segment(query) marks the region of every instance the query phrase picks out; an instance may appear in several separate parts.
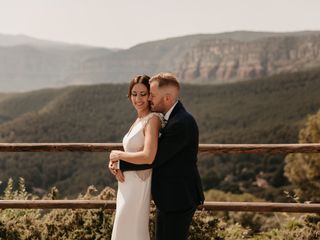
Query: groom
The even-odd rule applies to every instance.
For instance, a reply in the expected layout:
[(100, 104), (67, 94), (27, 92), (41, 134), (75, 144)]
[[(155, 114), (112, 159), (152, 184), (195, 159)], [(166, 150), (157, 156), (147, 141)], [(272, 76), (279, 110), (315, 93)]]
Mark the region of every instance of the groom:
[[(180, 86), (175, 76), (169, 73), (161, 73), (150, 78), (150, 100), (152, 111), (163, 113), (167, 124), (161, 131), (161, 135), (159, 139), (157, 153), (153, 163), (152, 184), (151, 190), (153, 199), (156, 205), (157, 210), (156, 229), (156, 240), (187, 240), (189, 228), (197, 206), (203, 203), (204, 199), (199, 173), (197, 167), (197, 157), (199, 140), (198, 127), (192, 115), (186, 111), (182, 104), (178, 99), (180, 90)], [(129, 165), (121, 162), (121, 170), (137, 170)]]

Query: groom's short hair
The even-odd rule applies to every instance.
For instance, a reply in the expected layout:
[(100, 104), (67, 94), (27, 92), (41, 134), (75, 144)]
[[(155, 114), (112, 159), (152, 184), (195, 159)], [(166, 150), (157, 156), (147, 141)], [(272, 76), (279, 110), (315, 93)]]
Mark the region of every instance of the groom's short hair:
[(150, 78), (149, 83), (155, 82), (159, 82), (158, 83), (159, 88), (166, 86), (172, 86), (180, 90), (180, 85), (176, 77), (171, 73), (163, 72), (151, 77), (151, 80)]

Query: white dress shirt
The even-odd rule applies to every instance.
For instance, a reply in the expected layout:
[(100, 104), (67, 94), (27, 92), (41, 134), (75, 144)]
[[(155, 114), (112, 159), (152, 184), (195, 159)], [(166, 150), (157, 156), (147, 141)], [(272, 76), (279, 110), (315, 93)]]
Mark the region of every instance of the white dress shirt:
[(169, 120), (169, 118), (174, 108), (178, 102), (177, 100), (174, 105), (169, 109), (167, 113), (165, 113), (164, 118), (165, 120)]

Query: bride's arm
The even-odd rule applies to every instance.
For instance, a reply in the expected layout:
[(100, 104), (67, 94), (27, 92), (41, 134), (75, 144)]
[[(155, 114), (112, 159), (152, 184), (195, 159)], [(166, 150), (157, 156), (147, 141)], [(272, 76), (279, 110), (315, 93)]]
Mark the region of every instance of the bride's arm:
[(116, 150), (111, 152), (110, 157), (111, 162), (115, 162), (119, 160), (123, 160), (130, 163), (137, 164), (151, 164), (154, 160), (157, 150), (159, 131), (161, 124), (159, 117), (155, 116), (153, 116), (148, 122), (145, 127), (144, 133), (145, 135), (144, 146), (143, 150), (142, 150), (138, 152), (130, 152), (118, 151)]

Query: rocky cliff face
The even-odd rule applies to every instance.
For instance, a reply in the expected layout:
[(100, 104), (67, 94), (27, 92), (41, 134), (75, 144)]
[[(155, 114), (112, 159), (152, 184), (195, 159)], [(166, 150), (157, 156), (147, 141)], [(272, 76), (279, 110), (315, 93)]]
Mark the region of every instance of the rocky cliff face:
[(257, 78), (289, 71), (290, 72), (306, 69), (311, 67), (320, 66), (320, 33), (315, 32), (281, 33), (277, 34), (273, 33), (239, 32), (234, 33), (190, 36), (159, 41), (142, 44), (127, 50), (119, 51), (102, 58), (90, 59), (83, 63), (68, 77), (70, 81), (77, 79), (81, 82), (89, 82), (93, 83), (102, 82), (126, 82), (135, 75), (143, 73), (151, 75), (163, 71), (169, 71), (175, 73), (182, 82), (197, 83), (225, 83)]
[(229, 39), (223, 39), (205, 40), (201, 41), (186, 53), (183, 59), (177, 67), (176, 72), (180, 79), (189, 82), (201, 81), (223, 83), (233, 81), (237, 81), (272, 75), (283, 72), (292, 72), (317, 66), (320, 66), (320, 35), (312, 35), (308, 36), (302, 36), (272, 37), (246, 42)]
[(12, 42), (11, 38), (0, 37), (0, 92), (27, 90), (49, 87), (79, 84), (114, 83), (127, 82), (138, 74), (147, 74), (151, 75), (164, 71), (174, 72), (182, 82), (197, 83), (226, 83), (262, 77), (284, 72), (291, 72), (320, 66), (320, 32), (269, 33), (265, 32), (250, 32), (240, 31), (235, 32), (216, 34), (201, 34), (162, 40), (140, 44), (129, 49), (113, 51), (115, 50), (63, 45), (33, 40), (29, 41), (19, 38), (15, 44), (8, 46), (8, 42)]

